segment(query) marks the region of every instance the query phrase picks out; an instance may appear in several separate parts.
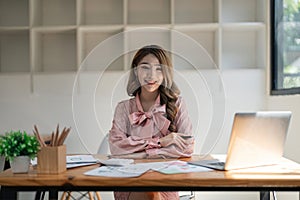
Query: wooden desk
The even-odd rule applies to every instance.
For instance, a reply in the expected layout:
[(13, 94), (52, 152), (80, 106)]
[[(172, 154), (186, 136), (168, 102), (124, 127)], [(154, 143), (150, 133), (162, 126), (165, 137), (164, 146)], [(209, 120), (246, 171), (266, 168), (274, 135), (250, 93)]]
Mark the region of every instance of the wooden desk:
[[(265, 171), (260, 171), (256, 170), (252, 171), (235, 170), (226, 172), (220, 171), (215, 171), (192, 173), (184, 174), (166, 175), (155, 172), (148, 172), (139, 177), (133, 178), (121, 178), (99, 177), (86, 176), (82, 173), (99, 166), (95, 165), (70, 169), (63, 173), (56, 175), (38, 174), (34, 168), (27, 174), (13, 174), (10, 169), (0, 173), (0, 185), (5, 186), (6, 191), (28, 191), (45, 190), (54, 192), (49, 197), (55, 199), (58, 191), (145, 191), (261, 191), (261, 199), (269, 199), (268, 191), (300, 191), (300, 169), (299, 165), (286, 159), (282, 159), (282, 162), (290, 165), (292, 169), (284, 169), (277, 171), (273, 171), (265, 167)], [(144, 160), (141, 162), (154, 162), (159, 160)], [(194, 155), (193, 160), (200, 159)], [(191, 159), (180, 159), (186, 161)]]

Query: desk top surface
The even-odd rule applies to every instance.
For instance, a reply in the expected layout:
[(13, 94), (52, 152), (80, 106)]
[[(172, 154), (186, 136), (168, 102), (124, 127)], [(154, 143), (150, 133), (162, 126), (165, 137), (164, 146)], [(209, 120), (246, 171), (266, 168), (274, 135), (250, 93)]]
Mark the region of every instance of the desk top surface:
[[(188, 187), (193, 188), (202, 187), (206, 188), (213, 187), (272, 187), (281, 188), (279, 187), (289, 188), (300, 188), (300, 165), (287, 159), (283, 158), (281, 162), (285, 164), (277, 168), (271, 167), (264, 167), (241, 170), (221, 171), (215, 171), (187, 173), (167, 175), (158, 172), (150, 171), (138, 177), (132, 178), (119, 178), (92, 176), (87, 176), (82, 173), (100, 166), (98, 164), (70, 169), (65, 172), (58, 174), (40, 174), (33, 168), (30, 169), (29, 173), (23, 174), (13, 174), (10, 169), (0, 173), (0, 185), (5, 186), (29, 187), (36, 186), (57, 186), (94, 187), (168, 187)], [(179, 159), (185, 161), (194, 160), (198, 160), (200, 156), (194, 156), (191, 158), (187, 158)], [(148, 162), (167, 161), (165, 160), (154, 160), (138, 160), (135, 162)]]

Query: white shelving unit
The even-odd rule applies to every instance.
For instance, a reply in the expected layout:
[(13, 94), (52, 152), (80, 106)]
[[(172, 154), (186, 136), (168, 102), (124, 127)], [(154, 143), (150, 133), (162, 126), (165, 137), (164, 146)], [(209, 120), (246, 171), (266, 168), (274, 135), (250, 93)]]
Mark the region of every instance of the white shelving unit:
[[(171, 49), (181, 48), (181, 43), (172, 34), (173, 30), (186, 35), (203, 46), (218, 68), (223, 70), (230, 69), (256, 69), (265, 68), (266, 62), (265, 58), (266, 50), (265, 36), (266, 32), (266, 18), (265, 14), (266, 0), (154, 0), (150, 2), (145, 0), (39, 0), (0, 0), (0, 73), (46, 73), (76, 72), (87, 55), (101, 42), (123, 31), (127, 31), (119, 44), (124, 51), (142, 46), (157, 41), (165, 47)], [(129, 68), (131, 58), (135, 52), (129, 52), (112, 61), (108, 68), (110, 70), (125, 70)], [(190, 64), (178, 55), (173, 55), (174, 67), (180, 70), (192, 69)], [(128, 31), (141, 27), (161, 27), (166, 31), (143, 33), (143, 29), (132, 32)], [(201, 55), (191, 52), (191, 58), (201, 61), (205, 54)], [(204, 61), (200, 68), (209, 68), (211, 64)], [(97, 70), (96, 66), (84, 69), (92, 71)], [(113, 51), (108, 48), (107, 54)], [(101, 57), (98, 64), (101, 65)]]

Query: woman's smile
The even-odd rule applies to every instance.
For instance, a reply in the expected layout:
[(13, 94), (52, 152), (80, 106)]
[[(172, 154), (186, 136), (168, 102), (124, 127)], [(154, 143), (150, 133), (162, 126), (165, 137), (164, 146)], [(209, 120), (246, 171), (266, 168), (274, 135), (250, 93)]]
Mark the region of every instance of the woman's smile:
[(158, 82), (156, 81), (149, 81), (145, 80), (145, 82), (149, 85), (154, 85)]

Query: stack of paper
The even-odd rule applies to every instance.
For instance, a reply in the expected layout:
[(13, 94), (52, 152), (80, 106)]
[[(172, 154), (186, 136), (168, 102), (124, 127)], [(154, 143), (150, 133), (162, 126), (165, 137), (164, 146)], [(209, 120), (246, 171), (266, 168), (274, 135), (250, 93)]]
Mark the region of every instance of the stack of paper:
[(91, 155), (73, 155), (71, 156), (67, 156), (66, 159), (67, 168), (72, 168), (77, 167), (90, 165), (98, 163), (98, 160), (96, 159)]

